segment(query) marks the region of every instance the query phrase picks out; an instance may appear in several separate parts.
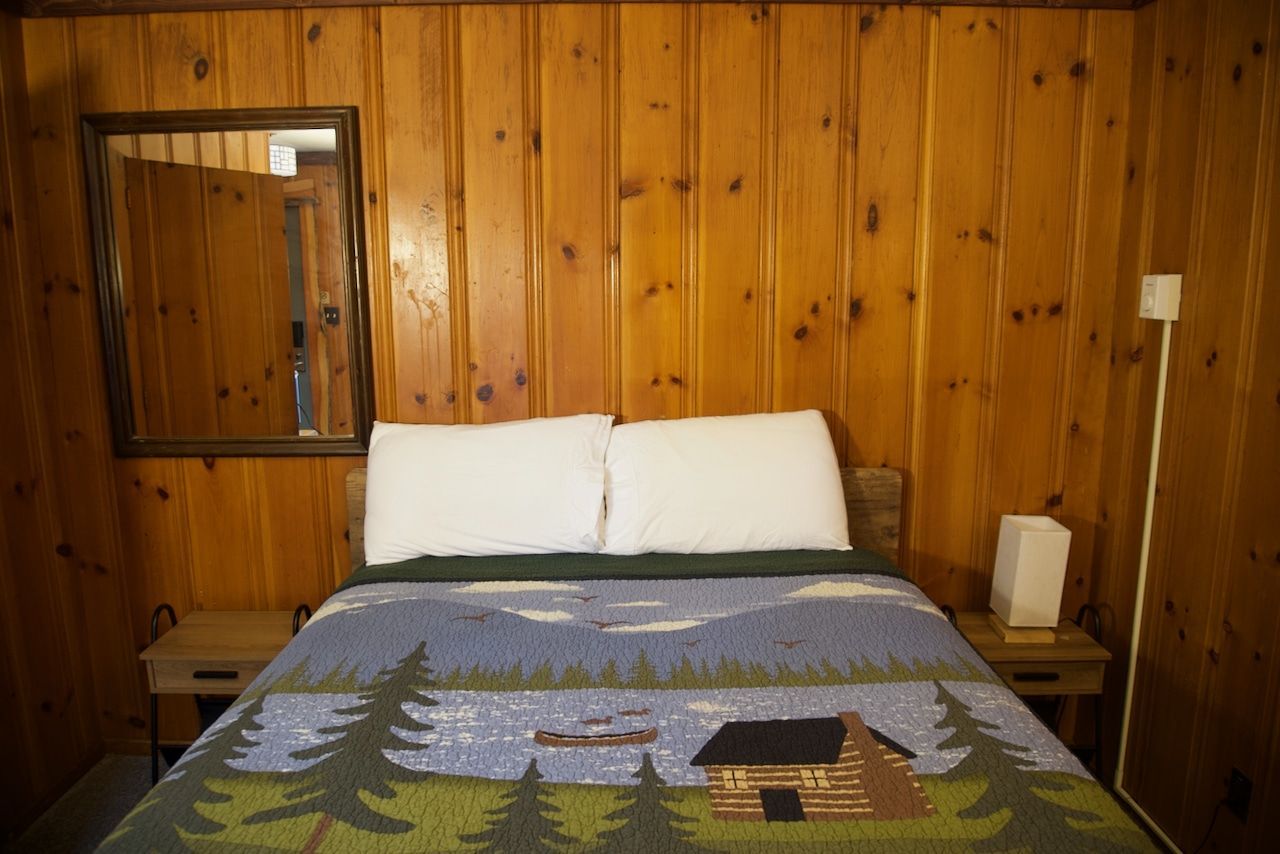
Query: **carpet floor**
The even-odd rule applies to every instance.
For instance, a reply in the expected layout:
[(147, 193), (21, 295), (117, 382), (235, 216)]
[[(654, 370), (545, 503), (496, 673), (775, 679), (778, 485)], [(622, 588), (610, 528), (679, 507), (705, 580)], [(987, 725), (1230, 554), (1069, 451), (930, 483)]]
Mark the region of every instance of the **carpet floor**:
[(92, 852), (150, 789), (150, 760), (148, 756), (125, 755), (107, 755), (58, 800), (15, 841), (4, 847), (4, 851), (25, 854), (61, 854), (65, 852)]

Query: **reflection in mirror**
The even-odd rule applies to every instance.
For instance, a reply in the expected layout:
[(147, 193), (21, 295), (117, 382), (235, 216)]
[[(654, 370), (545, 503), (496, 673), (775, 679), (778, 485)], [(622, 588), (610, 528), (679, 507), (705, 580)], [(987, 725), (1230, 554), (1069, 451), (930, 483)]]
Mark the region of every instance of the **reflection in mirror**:
[(88, 117), (85, 141), (102, 174), (92, 176), (99, 216), (108, 207), (109, 221), (96, 230), (108, 277), (115, 327), (107, 329), (108, 346), (115, 345), (112, 384), (116, 405), (117, 449), (124, 453), (317, 453), (321, 448), (295, 446), (329, 442), (328, 450), (358, 452), (370, 421), (360, 359), (367, 345), (353, 236), (356, 232), (343, 190), (354, 187), (354, 173), (336, 126), (281, 125), (201, 130), (147, 128), (145, 113), (118, 129), (101, 126), (121, 117)]

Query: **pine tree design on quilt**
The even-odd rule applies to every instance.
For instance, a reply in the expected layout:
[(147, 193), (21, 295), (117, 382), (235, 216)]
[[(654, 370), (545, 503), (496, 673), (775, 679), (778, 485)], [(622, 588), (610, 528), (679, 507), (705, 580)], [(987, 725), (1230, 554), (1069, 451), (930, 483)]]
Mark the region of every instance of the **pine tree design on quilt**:
[(259, 812), (244, 819), (248, 825), (313, 814), (321, 816), (303, 850), (315, 851), (335, 820), (356, 829), (385, 834), (404, 833), (416, 827), (413, 823), (375, 811), (360, 797), (362, 792), (384, 800), (397, 796), (391, 782), (407, 782), (428, 776), (430, 772), (413, 771), (387, 758), (386, 751), (426, 750), (424, 744), (398, 736), (396, 732), (423, 733), (435, 728), (416, 720), (403, 710), (409, 704), (425, 707), (438, 705), (437, 701), (424, 696), (420, 692), (435, 685), (430, 678), (424, 641), (393, 667), (380, 672), (373, 685), (358, 695), (359, 704), (336, 711), (355, 720), (317, 730), (322, 735), (338, 734), (338, 738), (289, 754), (292, 758), (302, 760), (319, 759), (305, 783), (285, 793), (285, 799), (295, 802)]
[[(166, 850), (185, 850), (190, 837), (212, 835), (224, 830), (225, 826), (206, 817), (199, 809), (200, 804), (214, 805), (228, 802), (233, 798), (209, 787), (208, 782), (216, 777), (207, 777), (200, 773), (184, 771), (179, 766), (157, 784), (143, 801), (130, 823), (116, 831), (105, 841), (101, 850), (107, 851)], [(201, 745), (199, 749), (186, 755), (182, 764), (200, 757), (226, 770), (228, 779), (238, 773), (226, 763), (242, 759), (257, 742), (245, 736), (265, 729), (256, 719), (263, 712), (263, 696), (259, 696), (243, 707), (239, 715)], [(168, 815), (167, 821), (146, 823), (144, 816), (157, 807)], [(132, 827), (140, 818), (146, 829), (145, 840)]]
[(605, 844), (598, 850), (604, 854), (651, 854), (656, 851), (672, 854), (704, 850), (688, 841), (694, 832), (678, 825), (692, 821), (671, 808), (670, 804), (677, 800), (666, 791), (666, 783), (653, 766), (650, 754), (645, 752), (640, 767), (632, 776), (640, 782), (616, 797), (625, 804), (618, 809), (605, 815), (603, 820), (610, 821), (624, 820), (622, 825), (600, 834), (599, 840)]
[(558, 851), (555, 845), (574, 844), (577, 840), (560, 832), (561, 821), (550, 816), (560, 810), (544, 797), (543, 777), (537, 769), (537, 759), (532, 759), (517, 784), (503, 796), (508, 802), (487, 812), (495, 817), (486, 829), (477, 833), (459, 836), (460, 841), (471, 843), (486, 843), (485, 851), (501, 852)]
[(1003, 740), (990, 733), (999, 730), (999, 726), (971, 716), (971, 709), (938, 682), (936, 702), (947, 710), (935, 728), (955, 730), (937, 746), (942, 750), (969, 747), (969, 753), (941, 777), (948, 782), (984, 777), (988, 784), (977, 800), (957, 813), (962, 819), (983, 819), (1009, 811), (1009, 817), (993, 836), (973, 843), (974, 851), (1059, 850), (1118, 852), (1132, 849), (1075, 826), (1067, 821), (1101, 823), (1101, 817), (1094, 813), (1061, 805), (1041, 796), (1036, 792), (1066, 792), (1074, 787), (1051, 774), (1030, 770), (1036, 766), (1032, 760), (1014, 754), (1027, 752), (1027, 748)]

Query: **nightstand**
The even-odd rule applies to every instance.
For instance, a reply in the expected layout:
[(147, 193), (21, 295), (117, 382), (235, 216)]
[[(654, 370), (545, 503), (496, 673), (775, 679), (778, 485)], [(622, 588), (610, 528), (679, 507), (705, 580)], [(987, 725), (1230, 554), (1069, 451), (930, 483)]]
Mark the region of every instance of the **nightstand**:
[[(280, 652), (298, 630), (301, 619), (311, 613), (308, 606), (302, 604), (296, 611), (193, 611), (177, 622), (171, 605), (161, 604), (153, 613), (151, 631), (152, 642), (139, 656), (146, 666), (151, 695), (151, 748), (153, 785), (158, 779), (159, 752), (157, 695), (162, 694), (192, 695), (200, 708), (203, 729), (244, 690)], [(173, 627), (161, 637), (157, 637), (160, 614), (167, 614)], [(208, 695), (232, 698), (219, 700), (209, 699)]]
[[(1057, 698), (1053, 717), (1060, 716), (1063, 697), (1072, 696), (1095, 696), (1095, 742), (1091, 749), (1095, 757), (1097, 771), (1101, 776), (1101, 762), (1097, 752), (1101, 744), (1101, 698), (1106, 663), (1112, 658), (1110, 652), (1074, 622), (1064, 621), (1055, 629), (1056, 642), (1052, 644), (1030, 644), (1006, 643), (998, 636), (989, 621), (987, 612), (959, 613), (953, 622), (980, 655), (1014, 692), (1025, 698)], [(1081, 609), (1080, 621), (1089, 612), (1098, 624), (1095, 610), (1087, 606)]]

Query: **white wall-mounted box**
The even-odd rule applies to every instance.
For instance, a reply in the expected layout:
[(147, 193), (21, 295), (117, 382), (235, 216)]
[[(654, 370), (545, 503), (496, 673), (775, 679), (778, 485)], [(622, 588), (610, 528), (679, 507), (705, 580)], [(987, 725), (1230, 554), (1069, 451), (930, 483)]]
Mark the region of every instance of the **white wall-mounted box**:
[(1139, 310), (1139, 317), (1147, 319), (1175, 321), (1179, 319), (1182, 284), (1182, 274), (1160, 274), (1158, 275), (1145, 275), (1142, 280)]

